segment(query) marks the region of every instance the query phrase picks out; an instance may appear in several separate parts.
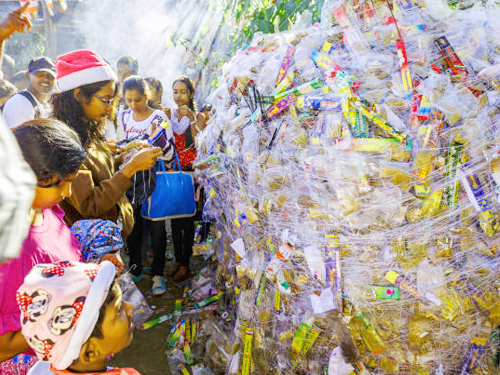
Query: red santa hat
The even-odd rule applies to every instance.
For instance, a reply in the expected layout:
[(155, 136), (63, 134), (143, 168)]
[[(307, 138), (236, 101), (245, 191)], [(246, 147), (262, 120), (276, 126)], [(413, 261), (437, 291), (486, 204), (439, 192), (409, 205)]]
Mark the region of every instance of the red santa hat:
[(56, 61), (55, 65), (57, 70), (57, 80), (59, 88), (62, 92), (71, 90), (81, 86), (108, 80), (116, 80), (117, 76), (111, 67), (101, 57), (91, 50), (77, 50), (59, 56)]

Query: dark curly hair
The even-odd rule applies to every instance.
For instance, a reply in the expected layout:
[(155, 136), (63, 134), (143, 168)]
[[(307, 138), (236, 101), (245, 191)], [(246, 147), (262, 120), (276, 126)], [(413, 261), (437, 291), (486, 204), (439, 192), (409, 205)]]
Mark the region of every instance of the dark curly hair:
[[(76, 131), (80, 138), (84, 147), (88, 148), (93, 142), (101, 140), (101, 135), (99, 129), (100, 123), (97, 121), (92, 121), (84, 122), (84, 113), (80, 102), (79, 102), (73, 97), (74, 89), (65, 92), (57, 93), (52, 95), (53, 115), (56, 118), (64, 122)], [(85, 98), (89, 99), (104, 86), (115, 80), (107, 80), (78, 87)], [(115, 86), (115, 96), (117, 91), (117, 86)]]

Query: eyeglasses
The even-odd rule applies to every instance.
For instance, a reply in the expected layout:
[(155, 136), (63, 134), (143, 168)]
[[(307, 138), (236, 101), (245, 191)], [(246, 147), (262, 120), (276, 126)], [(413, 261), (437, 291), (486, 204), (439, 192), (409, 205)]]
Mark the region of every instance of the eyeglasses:
[(104, 103), (108, 105), (108, 104), (111, 105), (114, 100), (114, 97), (110, 99), (105, 99), (105, 98), (100, 96), (96, 94), (93, 94), (93, 96), (97, 98), (103, 102)]

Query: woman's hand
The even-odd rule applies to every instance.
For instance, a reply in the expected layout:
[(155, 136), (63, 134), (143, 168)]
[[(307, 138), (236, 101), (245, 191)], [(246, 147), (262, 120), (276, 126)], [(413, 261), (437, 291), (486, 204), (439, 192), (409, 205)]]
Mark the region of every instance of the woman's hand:
[(184, 106), (179, 107), (177, 111), (179, 115), (180, 118), (186, 116), (190, 119), (191, 123), (195, 118), (194, 113), (187, 105), (182, 105)]
[(171, 109), (166, 107), (165, 108), (164, 106), (163, 111), (166, 115), (168, 118), (169, 120), (171, 117)]
[(117, 153), (121, 151), (121, 147), (117, 145), (118, 141), (114, 140), (107, 140), (106, 142), (108, 147), (112, 153)]
[(159, 157), (161, 157), (163, 154), (160, 148), (157, 147), (153, 148), (142, 149), (133, 156), (131, 160), (126, 163), (122, 170), (123, 173), (130, 179), (136, 172), (147, 170), (152, 168)]
[(210, 167), (211, 165), (209, 163), (205, 162), (198, 162), (200, 163), (196, 163), (193, 165), (195, 169), (195, 174), (196, 172), (200, 173), (200, 171), (202, 171)]
[(194, 138), (199, 132), (200, 132), (204, 130), (206, 123), (206, 116), (201, 112), (200, 112), (197, 117), (196, 122), (196, 126), (191, 125), (191, 130)]
[(119, 275), (123, 273), (125, 266), (124, 268), (124, 263), (121, 257), (118, 253), (109, 253), (104, 255), (100, 258), (99, 263), (100, 263), (106, 260), (109, 261), (114, 264), (117, 270), (117, 274)]

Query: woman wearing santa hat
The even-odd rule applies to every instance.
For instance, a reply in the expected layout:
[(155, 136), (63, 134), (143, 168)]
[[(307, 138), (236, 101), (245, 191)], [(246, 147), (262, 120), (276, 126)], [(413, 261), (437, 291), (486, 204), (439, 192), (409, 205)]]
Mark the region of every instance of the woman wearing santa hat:
[(163, 156), (159, 148), (149, 148), (141, 150), (118, 171), (117, 162), (102, 137), (99, 129), (101, 121), (112, 109), (112, 103), (117, 91), (117, 78), (111, 67), (99, 56), (91, 50), (78, 50), (57, 57), (56, 64), (58, 85), (61, 92), (53, 95), (52, 101), (55, 117), (66, 123), (78, 133), (87, 151), (87, 158), (73, 182), (72, 194), (61, 205), (66, 212), (66, 220), (69, 225), (80, 219), (97, 218), (110, 220), (122, 225), (122, 236), (126, 239), (133, 227), (133, 210), (125, 194), (131, 185), (131, 179), (135, 173), (152, 168), (158, 157)]

